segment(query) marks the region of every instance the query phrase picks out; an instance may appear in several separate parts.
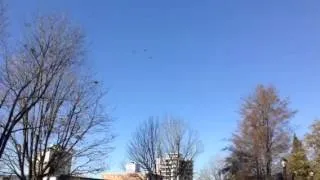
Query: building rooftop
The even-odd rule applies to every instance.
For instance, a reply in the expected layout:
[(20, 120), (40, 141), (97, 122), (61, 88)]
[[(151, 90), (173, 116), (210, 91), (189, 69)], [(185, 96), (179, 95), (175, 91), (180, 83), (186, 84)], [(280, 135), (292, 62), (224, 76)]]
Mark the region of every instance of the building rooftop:
[(103, 179), (106, 180), (144, 180), (145, 178), (144, 174), (140, 173), (107, 173), (103, 175)]

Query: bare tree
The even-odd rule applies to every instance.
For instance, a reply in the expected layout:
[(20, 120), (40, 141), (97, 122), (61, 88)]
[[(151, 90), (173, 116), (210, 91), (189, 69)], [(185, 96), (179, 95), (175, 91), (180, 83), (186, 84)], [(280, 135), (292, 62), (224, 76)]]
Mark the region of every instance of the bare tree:
[[(109, 130), (110, 120), (103, 111), (101, 104), (101, 99), (104, 94), (100, 89), (97, 81), (92, 81), (89, 77), (81, 75), (81, 65), (79, 58), (82, 53), (83, 34), (78, 29), (73, 27), (66, 20), (59, 17), (48, 16), (40, 18), (27, 41), (20, 56), (9, 60), (5, 73), (8, 77), (4, 82), (12, 82), (11, 86), (22, 83), (23, 87), (17, 86), (21, 95), (14, 96), (15, 108), (10, 101), (8, 107), (13, 110), (12, 116), (5, 123), (12, 129), (4, 128), (3, 140), (11, 140), (4, 154), (3, 159), (8, 168), (22, 179), (41, 179), (45, 176), (56, 174), (62, 164), (71, 163), (71, 158), (75, 162), (70, 170), (70, 174), (96, 173), (102, 171), (104, 167), (100, 160), (107, 157), (110, 148), (109, 144), (113, 137)], [(53, 152), (49, 159), (46, 155), (48, 151)], [(17, 77), (13, 77), (13, 72), (18, 72)], [(11, 96), (4, 100), (5, 104)], [(7, 92), (13, 94), (12, 89)]]
[(288, 152), (290, 140), (289, 120), (294, 116), (295, 112), (288, 107), (289, 103), (288, 99), (281, 99), (273, 87), (266, 87), (261, 85), (256, 88), (255, 93), (244, 100), (240, 112), (242, 119), (239, 125), (238, 131), (232, 136), (232, 146), (231, 150), (233, 155), (237, 155), (240, 161), (238, 164), (240, 168), (239, 170), (243, 172), (242, 174), (251, 175), (259, 179), (265, 179), (270, 180), (272, 174), (271, 169), (274, 162), (278, 162), (281, 154)]
[(42, 18), (38, 21), (37, 26), (31, 28), (19, 52), (12, 56), (7, 56), (1, 66), (0, 77), (0, 110), (1, 114), (0, 127), (0, 159), (13, 132), (17, 131), (16, 126), (31, 109), (38, 104), (41, 99), (43, 99), (47, 91), (61, 74), (72, 70), (76, 64), (77, 66), (83, 50), (82, 46), (83, 36), (78, 29), (69, 27), (65, 20), (53, 17)]
[(315, 173), (315, 179), (319, 179), (320, 177), (320, 120), (318, 119), (314, 121), (310, 127), (310, 132), (307, 133), (305, 137), (305, 141), (308, 149), (309, 151), (311, 162), (310, 160), (311, 168)]
[(156, 174), (157, 168), (157, 158), (161, 157), (160, 140), (160, 128), (158, 119), (153, 117), (150, 117), (147, 121), (143, 122), (137, 129), (137, 130), (133, 136), (133, 138), (129, 143), (128, 147), (128, 151), (129, 159), (141, 165), (143, 169), (152, 174)]
[(191, 130), (182, 120), (178, 120), (173, 118), (164, 119), (163, 123), (159, 123), (158, 119), (151, 117), (141, 125), (138, 128), (129, 144), (128, 149), (129, 159), (134, 161), (142, 166), (148, 173), (162, 175), (161, 172), (160, 167), (156, 167), (166, 158), (171, 158), (171, 160), (176, 162), (180, 167), (173, 167), (174, 164), (172, 164), (172, 168), (176, 173), (173, 178), (177, 179), (184, 174), (185, 170), (189, 164), (183, 162), (189, 162), (193, 163), (193, 161), (196, 156), (201, 150), (201, 143), (195, 131)]
[[(186, 169), (189, 164), (185, 162), (193, 162), (195, 158), (202, 150), (202, 144), (197, 135), (196, 131), (190, 129), (184, 121), (176, 118), (169, 117), (164, 121), (162, 129), (162, 148), (163, 153), (167, 155), (171, 160), (175, 160), (177, 166), (171, 168), (176, 168), (175, 170), (176, 172), (173, 178), (178, 179), (185, 174)], [(171, 165), (175, 166), (174, 163)]]
[(217, 158), (212, 160), (207, 165), (207, 166), (203, 168), (200, 172), (200, 174), (198, 180), (223, 180), (222, 171), (224, 167), (224, 160), (222, 159)]

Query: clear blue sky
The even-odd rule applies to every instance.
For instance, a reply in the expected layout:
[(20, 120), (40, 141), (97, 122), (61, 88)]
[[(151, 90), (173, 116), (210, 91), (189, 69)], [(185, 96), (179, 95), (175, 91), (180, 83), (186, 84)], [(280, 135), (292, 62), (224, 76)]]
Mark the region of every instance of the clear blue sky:
[(111, 89), (106, 102), (115, 120), (113, 130), (118, 136), (114, 142), (115, 150), (108, 161), (112, 171), (118, 171), (120, 162), (126, 157), (126, 144), (137, 125), (151, 115), (159, 115), (171, 114), (185, 119), (193, 128), (197, 130), (204, 145), (204, 151), (196, 161), (196, 169), (201, 168), (211, 157), (220, 152), (226, 143), (223, 139), (230, 137), (239, 119), (237, 112), (242, 97), (248, 95), (258, 83), (274, 84), (283, 96), (290, 96), (292, 103), (292, 107), (298, 109), (299, 113), (293, 120), (293, 125), (301, 137), (313, 119), (319, 116), (320, 98), (320, 2), (316, 0), (271, 0), (265, 1), (249, 0), (221, 0), (217, 1), (201, 0), (130, 0), (60, 0), (50, 1), (34, 0), (30, 1), (18, 0), (9, 1), (9, 5), (12, 33), (18, 32), (24, 21), (29, 20), (35, 14), (57, 13), (64, 12), (76, 23), (82, 26), (87, 34), (90, 64), (98, 79), (104, 81), (105, 86)]

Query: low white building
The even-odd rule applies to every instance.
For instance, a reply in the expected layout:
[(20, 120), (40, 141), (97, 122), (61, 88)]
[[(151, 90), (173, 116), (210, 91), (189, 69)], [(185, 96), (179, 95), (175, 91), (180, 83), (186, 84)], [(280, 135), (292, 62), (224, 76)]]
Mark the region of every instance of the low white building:
[[(55, 146), (51, 146), (44, 154), (43, 167), (44, 169), (47, 165), (48, 166), (48, 170), (47, 168), (46, 173), (50, 174), (50, 176), (56, 176), (65, 175), (69, 175), (71, 171), (72, 159), (72, 153), (61, 150), (59, 147)], [(39, 160), (40, 162), (40, 155), (38, 158), (37, 166), (40, 166)]]
[(134, 162), (129, 162), (131, 163), (127, 163), (125, 167), (127, 173), (136, 173), (140, 172), (140, 165)]

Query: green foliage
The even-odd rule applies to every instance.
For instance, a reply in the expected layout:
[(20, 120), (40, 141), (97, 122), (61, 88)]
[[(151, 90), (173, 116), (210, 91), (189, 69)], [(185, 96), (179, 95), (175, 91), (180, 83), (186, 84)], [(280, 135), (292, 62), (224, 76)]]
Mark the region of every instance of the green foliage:
[(301, 141), (294, 135), (292, 146), (292, 151), (288, 159), (288, 163), (289, 171), (290, 172), (294, 174), (299, 177), (307, 177), (309, 172), (310, 172), (310, 164), (307, 158), (305, 149), (304, 149)]
[(298, 139), (296, 135), (294, 133), (292, 148), (292, 153), (296, 153), (300, 151), (304, 151), (302, 144), (302, 142)]

